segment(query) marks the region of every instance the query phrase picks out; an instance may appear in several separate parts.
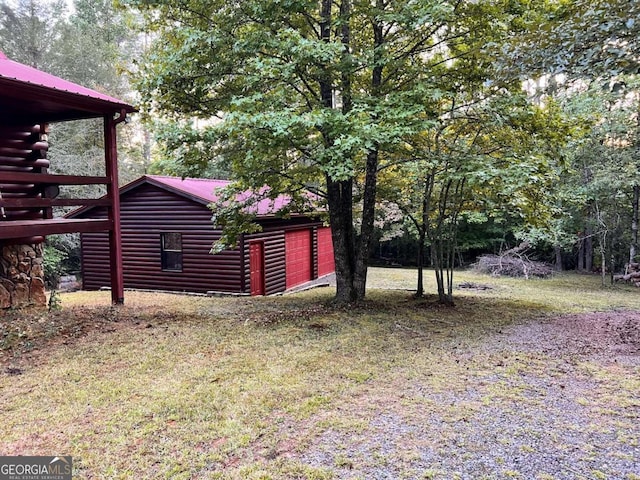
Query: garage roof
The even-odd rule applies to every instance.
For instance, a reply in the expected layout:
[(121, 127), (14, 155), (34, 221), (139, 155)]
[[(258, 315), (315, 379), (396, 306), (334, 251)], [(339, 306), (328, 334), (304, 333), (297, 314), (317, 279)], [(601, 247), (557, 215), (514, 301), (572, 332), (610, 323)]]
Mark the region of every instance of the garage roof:
[[(212, 179), (186, 178), (156, 175), (145, 175), (120, 188), (120, 195), (131, 192), (144, 184), (150, 184), (160, 188), (190, 199), (203, 205), (214, 203), (219, 200), (218, 190), (228, 186), (231, 182), (226, 180)], [(290, 198), (285, 195), (281, 195), (274, 199), (262, 198), (255, 202), (249, 200), (255, 195), (248, 191), (241, 194), (237, 197), (238, 202), (246, 203), (248, 213), (252, 213), (260, 217), (268, 217), (273, 216), (280, 210), (290, 203)], [(72, 218), (83, 215), (97, 207), (90, 206), (69, 213), (67, 217)]]

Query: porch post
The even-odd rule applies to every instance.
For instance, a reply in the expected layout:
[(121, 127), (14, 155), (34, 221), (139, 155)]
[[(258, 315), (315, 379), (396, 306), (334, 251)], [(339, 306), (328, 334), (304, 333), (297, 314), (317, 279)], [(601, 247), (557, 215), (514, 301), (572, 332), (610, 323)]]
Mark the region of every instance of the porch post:
[(108, 217), (112, 226), (109, 232), (109, 245), (112, 304), (124, 304), (124, 287), (122, 253), (122, 242), (120, 218), (120, 200), (119, 196), (116, 127), (120, 123), (125, 120), (126, 114), (124, 109), (116, 119), (113, 115), (105, 115), (104, 120), (105, 158), (106, 175), (109, 180), (107, 187), (107, 197), (110, 201), (110, 207), (108, 207)]

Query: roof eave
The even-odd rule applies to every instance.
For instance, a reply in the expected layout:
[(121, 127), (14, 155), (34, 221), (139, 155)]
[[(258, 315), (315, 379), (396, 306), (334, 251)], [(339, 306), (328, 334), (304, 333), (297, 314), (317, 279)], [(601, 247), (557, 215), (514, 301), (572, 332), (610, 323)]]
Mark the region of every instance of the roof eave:
[[(211, 201), (195, 195), (190, 194), (184, 191), (165, 184), (147, 175), (143, 175), (143, 176), (119, 188), (119, 195), (121, 196), (139, 187), (144, 184), (150, 184), (161, 189), (178, 195), (205, 206), (209, 205)], [(72, 211), (65, 215), (66, 218), (74, 218), (80, 215), (82, 215), (96, 208), (102, 208), (95, 206), (85, 206)], [(106, 196), (100, 198), (106, 198)]]
[[(43, 114), (45, 121), (59, 121), (98, 117), (124, 110), (127, 113), (137, 112), (136, 108), (123, 102), (116, 102), (104, 99), (96, 98), (77, 93), (59, 90), (7, 77), (0, 77), (0, 86), (4, 97), (27, 98), (36, 102), (43, 102), (64, 105), (57, 114)], [(31, 112), (24, 116), (31, 117)]]

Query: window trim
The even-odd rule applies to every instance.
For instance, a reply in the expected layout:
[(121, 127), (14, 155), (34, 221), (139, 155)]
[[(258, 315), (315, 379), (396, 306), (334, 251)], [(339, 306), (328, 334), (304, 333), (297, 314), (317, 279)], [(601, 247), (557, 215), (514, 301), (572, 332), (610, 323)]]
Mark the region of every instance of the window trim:
[[(162, 232), (160, 235), (160, 243), (161, 265), (161, 270), (169, 272), (183, 272), (183, 241), (181, 232)], [(180, 249), (171, 249), (165, 248), (166, 239), (168, 235), (178, 235), (180, 247)], [(179, 254), (179, 268), (174, 267), (174, 268), (169, 267), (168, 256), (167, 254)], [(172, 265), (174, 265), (178, 262), (173, 262)]]

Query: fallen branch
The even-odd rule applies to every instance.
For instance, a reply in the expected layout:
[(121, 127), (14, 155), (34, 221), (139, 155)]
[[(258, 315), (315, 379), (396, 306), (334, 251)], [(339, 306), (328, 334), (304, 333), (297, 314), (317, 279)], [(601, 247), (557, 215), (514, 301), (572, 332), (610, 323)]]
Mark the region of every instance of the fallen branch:
[(487, 254), (479, 257), (473, 267), (476, 271), (494, 276), (504, 276), (529, 279), (529, 277), (546, 278), (552, 275), (554, 271), (551, 265), (529, 259), (524, 253), (529, 247), (529, 244), (525, 242), (516, 247), (508, 250), (499, 255)]

